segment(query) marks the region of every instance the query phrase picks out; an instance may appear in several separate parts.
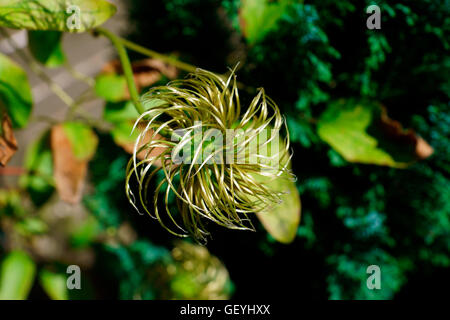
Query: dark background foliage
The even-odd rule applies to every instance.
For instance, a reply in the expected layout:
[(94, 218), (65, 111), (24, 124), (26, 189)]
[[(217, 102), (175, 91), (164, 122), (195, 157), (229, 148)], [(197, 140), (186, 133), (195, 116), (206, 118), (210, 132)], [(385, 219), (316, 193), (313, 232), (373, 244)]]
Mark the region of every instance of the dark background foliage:
[[(302, 220), (296, 241), (288, 246), (277, 243), (263, 232), (256, 233), (234, 232), (217, 228), (207, 246), (228, 268), (236, 288), (234, 297), (287, 297), (294, 294), (306, 298), (418, 298), (426, 292), (428, 298), (441, 296), (445, 287), (442, 281), (449, 265), (449, 236), (450, 196), (449, 187), (449, 91), (449, 27), (450, 5), (448, 1), (378, 1), (382, 11), (382, 30), (368, 30), (365, 26), (368, 15), (364, 12), (370, 1), (306, 1), (292, 4), (271, 31), (257, 44), (247, 45), (239, 28), (239, 1), (187, 0), (152, 1), (132, 0), (130, 18), (135, 27), (129, 38), (166, 52), (176, 52), (184, 59), (198, 66), (220, 72), (240, 61), (239, 81), (250, 87), (263, 86), (286, 115), (293, 142), (294, 158), (293, 163), (302, 199)], [(435, 155), (404, 170), (349, 163), (317, 138), (314, 121), (331, 100), (339, 98), (367, 98), (380, 102), (387, 107), (391, 116), (407, 127), (412, 127), (435, 148)], [(383, 274), (383, 290), (374, 293), (365, 288), (365, 267), (371, 264), (380, 264)], [(139, 216), (143, 234), (151, 234), (152, 241), (164, 243), (171, 239)]]

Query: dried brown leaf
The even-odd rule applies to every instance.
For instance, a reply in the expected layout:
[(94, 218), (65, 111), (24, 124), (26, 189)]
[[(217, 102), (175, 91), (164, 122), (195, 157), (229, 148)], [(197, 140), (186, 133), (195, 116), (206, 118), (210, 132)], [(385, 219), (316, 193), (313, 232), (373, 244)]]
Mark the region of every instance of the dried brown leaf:
[(88, 159), (81, 160), (76, 158), (73, 152), (70, 142), (65, 133), (62, 125), (56, 125), (51, 130), (51, 146), (54, 164), (54, 177), (57, 191), (63, 201), (73, 204), (78, 204), (81, 200), (84, 183), (87, 172)]
[(4, 112), (2, 119), (1, 128), (2, 128), (1, 132), (0, 141), (0, 164), (5, 167), (6, 165), (18, 149), (17, 141), (15, 138), (10, 117)]
[(397, 121), (390, 118), (387, 113), (387, 109), (384, 107), (382, 107), (380, 121), (383, 132), (387, 134), (391, 139), (399, 142), (403, 144), (412, 145), (414, 149), (415, 156), (419, 159), (425, 159), (433, 154), (434, 150), (424, 139), (417, 135), (415, 131), (411, 129), (404, 129), (401, 123)]

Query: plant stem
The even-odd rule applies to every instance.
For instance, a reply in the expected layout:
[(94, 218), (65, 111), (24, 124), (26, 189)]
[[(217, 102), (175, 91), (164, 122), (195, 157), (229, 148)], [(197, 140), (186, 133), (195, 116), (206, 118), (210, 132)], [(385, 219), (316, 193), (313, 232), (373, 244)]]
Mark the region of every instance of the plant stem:
[[(176, 59), (176, 58), (162, 54), (146, 48), (130, 41), (126, 39), (118, 37), (125, 47), (129, 49), (149, 57), (161, 60), (162, 61), (174, 66), (180, 69), (188, 72), (195, 73), (198, 67), (189, 64)], [(255, 92), (255, 89), (246, 86), (240, 82), (237, 82), (238, 88), (244, 89), (249, 92)], [(226, 76), (219, 74), (215, 73), (216, 75), (226, 79)]]
[[(144, 47), (121, 37), (116, 35), (114, 35), (117, 41), (118, 41), (124, 46), (129, 49), (139, 53), (146, 56), (160, 60), (176, 67), (182, 70), (189, 72), (196, 72), (197, 67), (184, 62), (178, 60), (170, 56), (162, 54)], [(109, 31), (102, 28), (97, 28), (95, 31), (100, 34), (107, 36), (106, 32), (111, 34)]]
[[(159, 53), (150, 49), (144, 47), (133, 42), (116, 35), (115, 36), (116, 40), (120, 42), (123, 46), (129, 49), (148, 57), (157, 59), (174, 66), (181, 70), (187, 71), (188, 72), (195, 73), (198, 67), (181, 61), (177, 59), (167, 55)], [(256, 90), (254, 88), (247, 86), (240, 82), (237, 82), (238, 88), (243, 89), (248, 92), (253, 94)], [(96, 33), (105, 35), (104, 32), (110, 32), (102, 28), (98, 28), (94, 30), (94, 34)], [(226, 80), (226, 76), (216, 73), (216, 75), (222, 77)]]
[(197, 67), (178, 60), (170, 56), (165, 55), (146, 48), (125, 39), (121, 38), (123, 45), (129, 49), (142, 54), (146, 56), (158, 59), (176, 67), (182, 70), (189, 72), (196, 72)]
[(121, 62), (124, 75), (126, 79), (131, 98), (135, 107), (139, 114), (146, 112), (142, 105), (139, 96), (134, 80), (133, 72), (129, 58), (125, 48), (120, 37), (107, 30), (102, 28), (97, 28), (96, 32), (108, 38), (112, 43), (118, 52), (119, 58)]

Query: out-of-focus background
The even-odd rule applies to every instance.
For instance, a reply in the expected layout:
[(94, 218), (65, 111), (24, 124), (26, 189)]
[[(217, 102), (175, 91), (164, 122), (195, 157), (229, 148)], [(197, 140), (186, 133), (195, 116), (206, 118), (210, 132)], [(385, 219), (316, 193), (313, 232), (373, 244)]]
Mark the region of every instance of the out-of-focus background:
[[(20, 56), (29, 46), (27, 31), (7, 30), (11, 38), (0, 37), (0, 51), (24, 67), (29, 76), (34, 103), (31, 123), (24, 129), (14, 131), (19, 148), (0, 176), (0, 298), (28, 297), (34, 299), (225, 299), (229, 298), (376, 299), (441, 298), (445, 291), (450, 261), (450, 54), (450, 2), (446, 0), (386, 1), (204, 0), (126, 0), (112, 2), (118, 6), (117, 14), (103, 26), (141, 45), (199, 67), (223, 74), (238, 63), (238, 82), (246, 85), (241, 94), (244, 107), (249, 102), (257, 88), (262, 87), (279, 106), (287, 121), (294, 154), (292, 164), (302, 202), (301, 220), (292, 243), (282, 244), (255, 219), (256, 232), (230, 230), (208, 224), (212, 236), (204, 247), (188, 239), (176, 239), (150, 217), (137, 214), (127, 201), (124, 190), (125, 168), (130, 155), (120, 133), (110, 129), (118, 115), (126, 117), (126, 101), (105, 101), (87, 91), (93, 85), (97, 94), (105, 98), (99, 87), (99, 74), (111, 69), (116, 58), (115, 51), (107, 39), (89, 34), (63, 34), (63, 52), (71, 66), (46, 69), (48, 76), (75, 99), (85, 94), (87, 101), (74, 116), (87, 116), (99, 140), (95, 156), (90, 160), (81, 200), (71, 205), (55, 192), (51, 147), (44, 141), (49, 129), (67, 116), (68, 109)], [(144, 87), (168, 83), (169, 79), (186, 77), (186, 72), (154, 61), (144, 69), (150, 79)], [(66, 284), (68, 265), (78, 265), (81, 271), (81, 289), (67, 290)], [(377, 3), (381, 13), (381, 29), (368, 29), (366, 7)], [(380, 266), (382, 288), (373, 290), (367, 287), (369, 265)], [(133, 62), (147, 58), (130, 50)]]

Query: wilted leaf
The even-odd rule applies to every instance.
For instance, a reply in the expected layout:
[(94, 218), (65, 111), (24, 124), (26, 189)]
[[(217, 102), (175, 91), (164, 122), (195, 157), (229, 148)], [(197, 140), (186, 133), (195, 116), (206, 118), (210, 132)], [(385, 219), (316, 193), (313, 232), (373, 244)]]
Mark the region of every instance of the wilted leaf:
[(240, 10), (240, 19), (241, 29), (249, 44), (253, 44), (263, 39), (266, 34), (275, 28), (277, 22), (283, 14), (288, 6), (292, 1), (290, 0), (280, 0), (276, 1), (266, 0), (243, 0), (241, 9)]
[(21, 177), (20, 182), (21, 187), (26, 189), (30, 195), (31, 198), (36, 205), (40, 205), (46, 202), (52, 194), (54, 190), (53, 171), (53, 163), (50, 145), (50, 136), (48, 130), (37, 140), (29, 145), (25, 155), (24, 166), (27, 171), (27, 173)]
[(54, 166), (54, 177), (57, 190), (62, 200), (74, 204), (79, 203), (81, 199), (84, 182), (87, 172), (87, 168), (88, 162), (94, 154), (97, 146), (98, 140), (94, 132), (88, 127), (82, 124), (74, 123), (64, 123), (66, 124), (54, 126), (51, 131), (51, 144)]
[(11, 120), (8, 115), (4, 112), (2, 119), (0, 135), (0, 165), (5, 166), (18, 149), (17, 142), (13, 133)]
[(60, 66), (66, 61), (65, 55), (62, 49), (61, 38), (62, 40), (62, 33), (55, 31), (29, 31), (28, 33), (29, 47), (30, 51), (37, 60), (46, 66), (52, 68)]
[(32, 107), (32, 100), (31, 91), (26, 73), (22, 68), (6, 56), (0, 53), (0, 111), (5, 108), (11, 119), (14, 128), (20, 128), (26, 125), (30, 116)]
[(329, 144), (349, 162), (355, 162), (388, 166), (402, 168), (410, 164), (415, 160), (425, 158), (432, 154), (433, 150), (426, 142), (411, 130), (404, 130), (399, 122), (387, 118), (386, 110), (379, 105), (367, 102), (359, 103), (352, 101), (340, 101), (331, 104), (321, 116), (318, 123), (318, 134), (320, 138)]
[(415, 155), (418, 159), (425, 159), (432, 155), (434, 151), (432, 147), (422, 138), (415, 133), (412, 129), (404, 129), (400, 122), (393, 120), (388, 117), (386, 108), (382, 107), (381, 112), (381, 117), (380, 122), (382, 130), (389, 138), (399, 143), (407, 146), (409, 145), (413, 147)]
[(32, 259), (25, 253), (21, 251), (14, 251), (7, 255), (3, 262), (2, 262), (0, 274), (0, 300), (23, 300), (27, 298), (33, 283), (35, 274), (35, 265)]
[(73, 0), (69, 1), (63, 0), (0, 0), (0, 26), (17, 29), (38, 30), (46, 30), (66, 32), (83, 32), (94, 28), (102, 24), (116, 13), (116, 7), (112, 4), (104, 0)]
[[(103, 68), (102, 73), (96, 78), (96, 93), (101, 97), (111, 102), (117, 102), (131, 99), (130, 96), (120, 61), (116, 60), (109, 63)], [(146, 87), (150, 86), (160, 80), (163, 75), (170, 79), (177, 78), (178, 72), (176, 68), (156, 59), (143, 59), (145, 60), (136, 61), (132, 63), (135, 84), (139, 92)]]
[(67, 274), (61, 273), (55, 273), (44, 269), (40, 273), (39, 277), (40, 283), (42, 287), (49, 297), (53, 300), (68, 300), (69, 295), (67, 287)]

